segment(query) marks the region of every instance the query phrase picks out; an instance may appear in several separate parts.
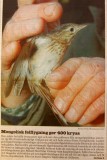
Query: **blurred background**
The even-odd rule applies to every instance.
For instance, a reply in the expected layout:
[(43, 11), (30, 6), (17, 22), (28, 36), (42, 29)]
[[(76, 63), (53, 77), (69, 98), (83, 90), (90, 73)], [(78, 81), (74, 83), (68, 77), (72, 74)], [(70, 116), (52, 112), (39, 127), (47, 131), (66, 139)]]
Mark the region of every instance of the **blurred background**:
[[(63, 13), (62, 20), (61, 18), (61, 23), (73, 22), (76, 23), (83, 23), (92, 22), (93, 20), (93, 18), (90, 12), (89, 7), (90, 6), (95, 6), (99, 8), (104, 8), (104, 2), (106, 1), (102, 0), (60, 0), (58, 1), (62, 4), (64, 12)], [(17, 0), (3, 0), (3, 28), (5, 24), (10, 18), (13, 14), (17, 8)]]

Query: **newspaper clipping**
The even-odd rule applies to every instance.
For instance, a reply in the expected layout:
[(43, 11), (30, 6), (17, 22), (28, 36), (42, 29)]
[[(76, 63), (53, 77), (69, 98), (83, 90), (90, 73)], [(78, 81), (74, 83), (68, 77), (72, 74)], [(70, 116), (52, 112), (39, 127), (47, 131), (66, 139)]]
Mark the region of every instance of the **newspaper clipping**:
[(0, 160), (52, 160), (107, 160), (107, 130), (106, 101), (107, 75), (106, 66), (107, 62), (106, 47), (106, 26), (105, 19), (107, 3), (103, 0), (51, 0), (0, 0), (0, 34), (1, 64), (1, 86), (0, 131)]

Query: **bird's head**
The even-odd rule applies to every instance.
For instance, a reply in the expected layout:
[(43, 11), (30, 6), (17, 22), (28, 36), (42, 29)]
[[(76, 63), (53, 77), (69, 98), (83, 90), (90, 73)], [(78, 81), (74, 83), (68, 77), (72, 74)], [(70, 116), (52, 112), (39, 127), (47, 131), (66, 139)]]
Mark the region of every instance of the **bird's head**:
[(77, 33), (78, 32), (82, 29), (88, 25), (77, 24), (69, 23), (68, 24), (64, 24), (60, 26), (58, 26), (54, 31), (53, 30), (51, 34), (54, 38), (60, 40), (58, 41), (62, 41), (62, 43), (68, 43), (68, 45)]

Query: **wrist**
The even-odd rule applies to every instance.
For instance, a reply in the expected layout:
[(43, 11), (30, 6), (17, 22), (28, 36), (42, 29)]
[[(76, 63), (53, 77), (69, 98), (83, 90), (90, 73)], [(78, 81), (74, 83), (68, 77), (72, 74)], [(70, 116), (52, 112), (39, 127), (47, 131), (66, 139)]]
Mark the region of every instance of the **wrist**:
[(19, 96), (9, 95), (9, 96), (5, 98), (6, 97), (2, 97), (1, 101), (3, 106), (5, 106), (7, 108), (15, 108), (19, 105), (23, 104), (31, 95), (32, 94), (27, 92), (26, 94), (22, 94)]

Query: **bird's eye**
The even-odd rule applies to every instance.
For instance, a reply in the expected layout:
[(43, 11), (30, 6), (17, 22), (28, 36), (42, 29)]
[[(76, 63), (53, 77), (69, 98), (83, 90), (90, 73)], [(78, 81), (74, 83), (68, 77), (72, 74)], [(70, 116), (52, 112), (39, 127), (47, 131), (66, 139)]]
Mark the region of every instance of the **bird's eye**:
[(74, 30), (74, 28), (70, 28), (70, 31), (73, 32)]

